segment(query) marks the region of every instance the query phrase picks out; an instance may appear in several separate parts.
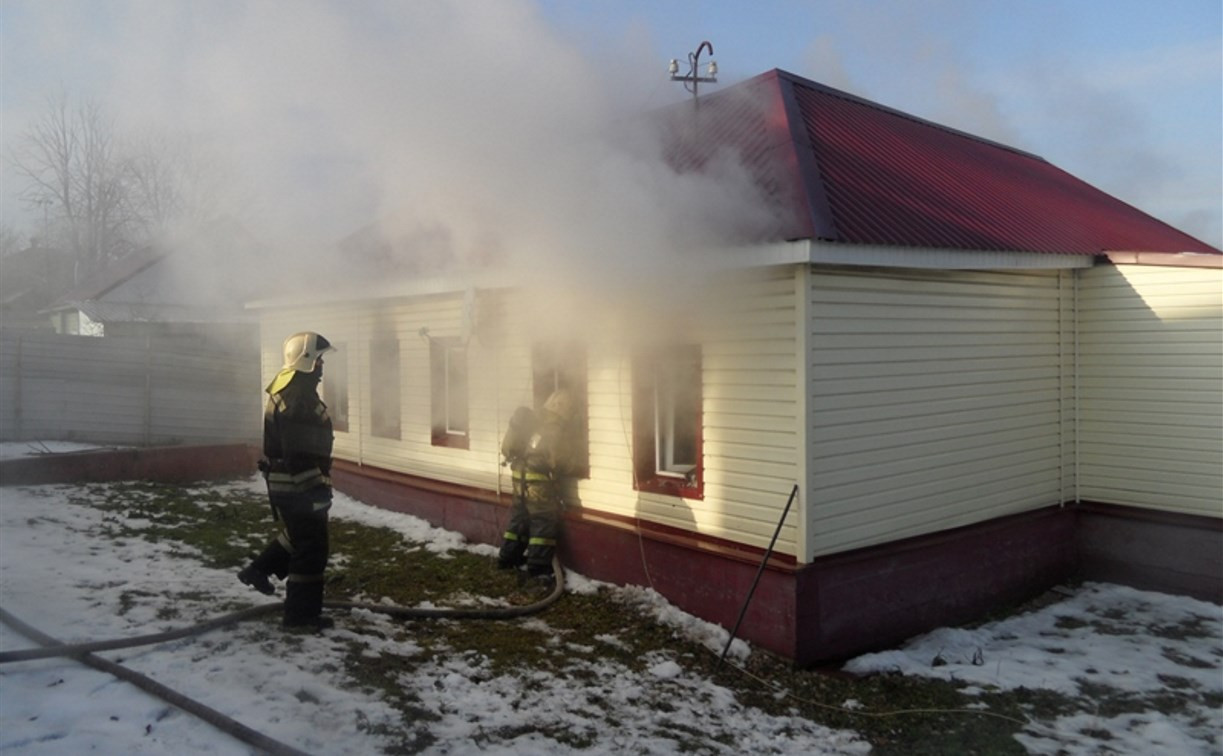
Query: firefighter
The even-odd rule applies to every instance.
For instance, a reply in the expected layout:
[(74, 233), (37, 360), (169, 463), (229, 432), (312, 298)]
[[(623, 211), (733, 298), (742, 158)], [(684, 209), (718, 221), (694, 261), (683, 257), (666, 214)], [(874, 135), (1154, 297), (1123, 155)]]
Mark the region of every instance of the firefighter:
[(499, 555), (498, 566), (503, 569), (525, 568), (528, 579), (545, 585), (552, 580), (552, 563), (560, 537), (562, 500), (560, 479), (572, 474), (572, 443), (570, 427), (574, 412), (573, 396), (563, 388), (552, 393), (537, 414), (525, 407), (519, 407), (512, 417), (502, 444), (502, 453), (511, 469), (513, 490), (510, 518)]
[(269, 596), (276, 591), (268, 578), (272, 574), (285, 581), (286, 595), (283, 610), (283, 626), (317, 631), (332, 626), (332, 620), (322, 616), (324, 571), (329, 557), (328, 514), (332, 498), (330, 474), (333, 439), (332, 423), (326, 407), (317, 394), (323, 370), (322, 354), (335, 349), (323, 336), (313, 332), (299, 332), (286, 339), (283, 346), (284, 366), (267, 387), (268, 399), (264, 415), (263, 455), (259, 465), (267, 483), (273, 518), (281, 524), (280, 532), (238, 576), (241, 582)]

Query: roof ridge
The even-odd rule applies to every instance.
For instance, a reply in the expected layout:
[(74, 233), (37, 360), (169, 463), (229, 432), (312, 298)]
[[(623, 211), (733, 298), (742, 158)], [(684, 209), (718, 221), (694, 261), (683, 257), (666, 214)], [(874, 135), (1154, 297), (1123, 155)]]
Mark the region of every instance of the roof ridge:
[(1041, 156), (1026, 150), (924, 118), (830, 86), (782, 69), (777, 68), (768, 73), (776, 72), (779, 80), (785, 80), (792, 86), (802, 86), (841, 99), (868, 107), (926, 126), (1005, 150), (1046, 163), (1050, 162)]
[(776, 78), (786, 126), (790, 136), (789, 141), (797, 168), (797, 179), (799, 186), (805, 195), (807, 212), (804, 219), (809, 225), (809, 236), (814, 238), (838, 241), (843, 239), (837, 229), (836, 219), (828, 199), (826, 184), (808, 129), (804, 126), (801, 106), (796, 98), (793, 86), (785, 86), (784, 70), (774, 69), (770, 73)]

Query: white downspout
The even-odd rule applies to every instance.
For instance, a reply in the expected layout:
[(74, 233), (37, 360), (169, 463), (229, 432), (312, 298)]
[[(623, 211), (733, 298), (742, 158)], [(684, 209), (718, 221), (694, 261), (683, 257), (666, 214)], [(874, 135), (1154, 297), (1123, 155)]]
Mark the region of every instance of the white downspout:
[(815, 521), (814, 504), (809, 497), (814, 485), (812, 466), (810, 462), (810, 446), (813, 423), (813, 403), (810, 399), (811, 331), (811, 296), (812, 274), (810, 263), (800, 263), (796, 266), (795, 281), (795, 316), (796, 404), (796, 481), (799, 486), (796, 543), (796, 558), (799, 563), (808, 563), (813, 560), (815, 547)]
[(1071, 298), (1072, 302), (1073, 360), (1072, 388), (1074, 421), (1073, 468), (1074, 502), (1078, 505), (1081, 501), (1080, 490), (1080, 455), (1079, 451), (1081, 410), (1080, 397), (1080, 371), (1079, 360), (1080, 356), (1078, 310), (1078, 294), (1082, 268), (1072, 271), (1072, 285)]

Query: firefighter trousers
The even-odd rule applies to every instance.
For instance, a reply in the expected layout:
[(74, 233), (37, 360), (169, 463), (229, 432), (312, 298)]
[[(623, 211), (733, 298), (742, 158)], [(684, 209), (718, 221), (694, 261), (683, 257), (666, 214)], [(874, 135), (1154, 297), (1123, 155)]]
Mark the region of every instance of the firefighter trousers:
[(514, 492), (509, 521), (499, 556), (499, 567), (514, 568), (525, 564), (531, 574), (551, 574), (552, 562), (560, 539), (562, 522), (559, 490), (555, 481), (549, 480), (524, 481), (514, 478)]
[(281, 531), (252, 562), (252, 567), (266, 574), (273, 574), (286, 581), (286, 598), (284, 604), (284, 624), (297, 625), (309, 622), (320, 616), (322, 611), (324, 574), (329, 555), (328, 511), (330, 502), (318, 502), (304, 496), (278, 494), (272, 497), (272, 503), (282, 526)]

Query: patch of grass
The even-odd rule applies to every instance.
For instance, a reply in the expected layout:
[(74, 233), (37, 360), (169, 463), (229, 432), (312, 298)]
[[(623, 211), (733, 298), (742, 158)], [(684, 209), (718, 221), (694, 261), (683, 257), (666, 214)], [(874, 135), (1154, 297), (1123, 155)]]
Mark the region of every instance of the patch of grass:
[(1168, 647), (1161, 648), (1161, 655), (1165, 658), (1181, 666), (1189, 668), (1205, 669), (1209, 669), (1213, 667), (1213, 663), (1182, 652), (1177, 649)]
[[(741, 670), (720, 663), (717, 655), (623, 601), (618, 591), (602, 590), (592, 594), (567, 594), (540, 616), (506, 621), (425, 619), (374, 623), (355, 614), (342, 619), (345, 629), (379, 644), (379, 654), (368, 655), (366, 641), (351, 640), (338, 662), (354, 686), (377, 695), (400, 711), (404, 725), (395, 729), (365, 721), (363, 729), (389, 739), (388, 754), (415, 754), (435, 744), (428, 725), (440, 717), (403, 681), (431, 662), (459, 658), (491, 679), (517, 675), (527, 686), (532, 669), (566, 677), (578, 693), (589, 687), (582, 709), (591, 724), (530, 728), (578, 750), (595, 744), (598, 728), (613, 729), (619, 725), (601, 703), (593, 666), (610, 661), (640, 672), (666, 654), (690, 674), (703, 676), (732, 691), (740, 704), (778, 716), (799, 716), (829, 727), (855, 730), (868, 740), (877, 754), (1019, 754), (1025, 751), (1014, 737), (1028, 720), (1051, 720), (1081, 711), (1104, 717), (1153, 709), (1182, 714), (1188, 705), (1223, 706), (1219, 696), (1201, 693), (1187, 678), (1169, 678), (1160, 694), (1140, 696), (1086, 683), (1079, 697), (1028, 688), (966, 695), (956, 683), (898, 675), (856, 678), (830, 670), (797, 670), (787, 661), (757, 648)], [(529, 603), (539, 597), (519, 588), (514, 574), (496, 570), (493, 559), (463, 551), (438, 554), (390, 530), (333, 518), (331, 528), (332, 567), (328, 571), (327, 601), (373, 602), (385, 599), (399, 606), (473, 606)], [(141, 538), (182, 546), (175, 553), (201, 560), (207, 567), (236, 570), (275, 533), (267, 502), (261, 494), (238, 487), (125, 483), (71, 487), (71, 502), (106, 512), (100, 537), (111, 539)], [(671, 740), (677, 752), (708, 753), (720, 734), (695, 725), (671, 721), (656, 734)], [(302, 644), (302, 638), (279, 633), (270, 615), (245, 637), (270, 648)], [(1197, 637), (1210, 632), (1208, 617), (1161, 629), (1168, 638)], [(1095, 627), (1101, 632), (1121, 632), (1106, 615), (1098, 620), (1058, 617), (1058, 630)], [(492, 746), (523, 733), (489, 730), (475, 740)], [(141, 603), (142, 594), (130, 590), (122, 595), (123, 612)], [(195, 607), (211, 598), (184, 590), (181, 603)], [(1031, 610), (1058, 598), (1048, 594), (1014, 611)], [(655, 710), (667, 712), (666, 685), (660, 685)], [(1179, 654), (1168, 657), (1191, 668), (1203, 661)]]
[(1198, 615), (1194, 615), (1178, 623), (1167, 625), (1157, 625), (1148, 629), (1150, 633), (1158, 637), (1175, 640), (1183, 640), (1199, 638), (1213, 638), (1217, 631), (1211, 618)]

